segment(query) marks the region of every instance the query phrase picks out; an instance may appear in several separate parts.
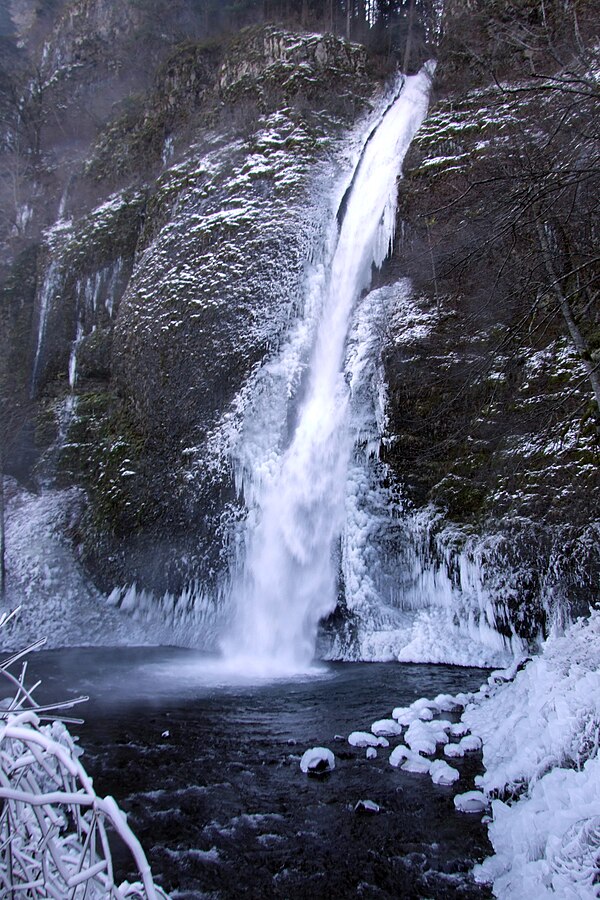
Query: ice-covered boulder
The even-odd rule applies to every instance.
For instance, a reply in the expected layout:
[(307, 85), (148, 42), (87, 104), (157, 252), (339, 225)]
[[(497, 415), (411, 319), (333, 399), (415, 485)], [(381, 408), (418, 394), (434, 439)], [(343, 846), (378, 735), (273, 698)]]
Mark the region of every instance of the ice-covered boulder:
[(386, 719), (378, 720), (372, 724), (371, 729), (372, 733), (377, 736), (399, 736), (402, 732), (402, 726), (392, 718), (390, 719)]
[(409, 725), (418, 718), (418, 714), (417, 710), (407, 707), (396, 707), (392, 712), (392, 717), (401, 725), (407, 726)]
[(480, 737), (476, 735), (471, 734), (465, 736), (461, 738), (459, 745), (463, 748), (465, 752), (476, 752), (482, 750), (482, 741)]
[(440, 711), (453, 711), (461, 709), (464, 707), (464, 703), (455, 696), (447, 694), (440, 694), (435, 697), (435, 702)]
[(436, 760), (430, 764), (430, 773), (433, 783), (441, 785), (451, 785), (460, 778), (460, 774), (457, 769), (450, 766), (443, 760)]
[(314, 747), (306, 750), (301, 759), (300, 764), (301, 771), (306, 774), (321, 775), (331, 771), (335, 768), (335, 758), (333, 753), (325, 747)]
[(412, 755), (411, 751), (403, 744), (396, 746), (390, 755), (389, 762), (393, 767), (397, 767)]
[(444, 748), (444, 755), (449, 758), (460, 758), (464, 756), (465, 752), (464, 748), (458, 743), (448, 743)]
[(442, 728), (438, 727), (438, 723), (434, 721), (435, 722), (428, 723), (430, 727), (429, 728), (430, 734), (433, 735), (438, 745), (444, 745), (449, 742), (449, 738), (447, 732)]
[(412, 753), (406, 760), (402, 766), (402, 770), (415, 774), (429, 774), (431, 767), (431, 762), (418, 754)]
[(377, 750), (373, 747), (367, 747), (366, 752), (366, 758), (370, 760), (378, 758), (377, 757)]
[(439, 709), (434, 701), (427, 698), (419, 698), (411, 703), (411, 708), (420, 711), (424, 709), (428, 709), (434, 712), (439, 712)]
[(446, 719), (436, 719), (431, 724), (436, 730), (445, 732), (450, 734), (453, 723)]
[(415, 753), (419, 753), (427, 755), (431, 755), (435, 754), (437, 746), (435, 735), (429, 732), (422, 730), (411, 730), (412, 726), (407, 731), (405, 737), (406, 742), (410, 748)]
[(487, 808), (488, 802), (484, 792), (473, 790), (454, 796), (454, 805), (458, 811), (466, 813), (481, 813)]
[(462, 737), (470, 733), (470, 729), (465, 723), (461, 721), (452, 725), (450, 729), (450, 735), (457, 737)]
[(410, 725), (405, 734), (405, 740), (409, 747), (415, 752), (431, 755), (435, 753), (438, 744), (447, 744), (449, 739), (443, 728), (437, 728), (437, 722), (424, 722), (417, 720)]
[(369, 732), (354, 731), (348, 736), (348, 743), (352, 746), (361, 748), (372, 747), (388, 747), (389, 743), (384, 736), (376, 736)]

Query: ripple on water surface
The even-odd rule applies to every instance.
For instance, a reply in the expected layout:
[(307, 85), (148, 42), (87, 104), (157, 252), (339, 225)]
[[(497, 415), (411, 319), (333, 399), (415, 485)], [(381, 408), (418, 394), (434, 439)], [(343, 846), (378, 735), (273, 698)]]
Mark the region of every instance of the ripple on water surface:
[[(215, 663), (191, 651), (166, 648), (87, 648), (44, 652), (33, 657), (31, 676), (42, 675), (44, 697), (61, 698), (69, 692), (90, 694), (85, 725), (72, 727), (85, 751), (84, 761), (100, 794), (112, 794), (124, 808), (149, 857), (156, 879), (176, 898), (351, 898), (470, 898), (491, 896), (486, 889), (473, 883), (468, 873), (473, 863), (491, 851), (479, 816), (463, 816), (454, 810), (453, 794), (470, 789), (481, 764), (479, 755), (453, 761), (462, 776), (455, 789), (434, 785), (428, 776), (411, 775), (389, 765), (388, 756), (400, 738), (390, 738), (391, 747), (369, 761), (364, 750), (350, 747), (346, 739), (351, 730), (368, 729), (375, 720), (389, 716), (393, 707), (406, 705), (419, 697), (476, 689), (485, 677), (481, 670), (424, 665), (326, 663), (310, 674), (271, 680), (228, 677)], [(299, 759), (307, 747), (328, 746), (336, 756), (336, 770), (322, 780), (309, 778), (300, 771)], [(373, 799), (381, 808), (377, 815), (358, 815), (353, 808), (359, 799)], [(133, 877), (127, 857), (115, 850), (121, 877)]]

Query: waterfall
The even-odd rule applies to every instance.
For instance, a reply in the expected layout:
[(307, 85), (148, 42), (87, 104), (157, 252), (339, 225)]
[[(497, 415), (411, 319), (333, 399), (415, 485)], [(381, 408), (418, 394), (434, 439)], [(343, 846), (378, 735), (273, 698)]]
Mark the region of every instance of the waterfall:
[[(352, 441), (349, 426), (349, 388), (343, 372), (346, 343), (355, 304), (370, 283), (373, 266), (380, 267), (392, 246), (396, 216), (397, 182), (405, 154), (426, 113), (432, 66), (426, 66), (418, 75), (400, 79), (394, 96), (375, 130), (368, 135), (340, 212), (341, 223), (322, 284), (319, 311), (306, 369), (286, 403), (273, 397), (273, 411), (284, 417), (280, 432), (287, 430), (287, 439), (281, 447), (273, 448), (266, 468), (263, 460), (246, 466), (243, 475), (245, 499), (250, 503), (245, 561), (234, 589), (236, 608), (232, 630), (224, 645), (225, 654), (241, 668), (289, 671), (308, 667), (312, 661), (319, 621), (336, 607), (339, 561), (335, 556), (344, 521), (345, 488)], [(280, 354), (283, 366), (290, 349), (285, 345)], [(252, 455), (246, 447), (239, 454), (247, 459)], [(308, 316), (315, 304), (307, 304)]]

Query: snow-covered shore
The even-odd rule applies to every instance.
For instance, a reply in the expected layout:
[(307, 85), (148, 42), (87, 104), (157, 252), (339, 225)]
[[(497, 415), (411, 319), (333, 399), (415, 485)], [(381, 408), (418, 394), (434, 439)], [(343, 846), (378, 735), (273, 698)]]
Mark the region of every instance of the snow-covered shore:
[(482, 736), (485, 773), (478, 780), (478, 785), (492, 800), (492, 819), (488, 832), (496, 854), (475, 869), (476, 879), (493, 882), (496, 897), (517, 900), (528, 898), (596, 898), (600, 896), (600, 759), (598, 753), (600, 738), (600, 610), (593, 611), (589, 619), (577, 621), (563, 636), (548, 639), (541, 654), (515, 675), (514, 681), (500, 681), (497, 674), (490, 676), (490, 683), (476, 695), (462, 717), (471, 730)]
[[(419, 777), (429, 776), (435, 784), (455, 787), (454, 806), (460, 813), (480, 815), (489, 810), (487, 821), (494, 854), (473, 869), (478, 882), (491, 884), (495, 896), (503, 900), (562, 898), (569, 900), (592, 900), (600, 895), (600, 606), (586, 619), (578, 620), (563, 634), (548, 638), (538, 658), (515, 660), (509, 669), (493, 672), (477, 692), (416, 699), (410, 706), (394, 708), (391, 719), (374, 721), (370, 732), (352, 732), (347, 740), (354, 747), (367, 747), (367, 758), (377, 758), (373, 746), (390, 747), (389, 764)], [(466, 790), (460, 768), (453, 768), (465, 754), (482, 750), (485, 773), (475, 778), (476, 790)], [(459, 709), (463, 712), (458, 722), (447, 719), (448, 713), (456, 719)]]

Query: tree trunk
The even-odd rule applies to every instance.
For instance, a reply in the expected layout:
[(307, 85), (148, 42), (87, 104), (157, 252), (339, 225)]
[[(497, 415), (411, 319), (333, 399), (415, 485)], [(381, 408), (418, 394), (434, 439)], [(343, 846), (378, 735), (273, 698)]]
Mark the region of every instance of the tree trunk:
[(560, 310), (567, 327), (571, 339), (585, 370), (590, 382), (594, 396), (597, 410), (596, 415), (600, 418), (600, 376), (591, 359), (590, 351), (573, 315), (569, 301), (563, 290), (553, 262), (552, 252), (544, 226), (539, 217), (536, 215), (535, 224), (543, 261), (551, 282), (551, 288), (558, 302)]

